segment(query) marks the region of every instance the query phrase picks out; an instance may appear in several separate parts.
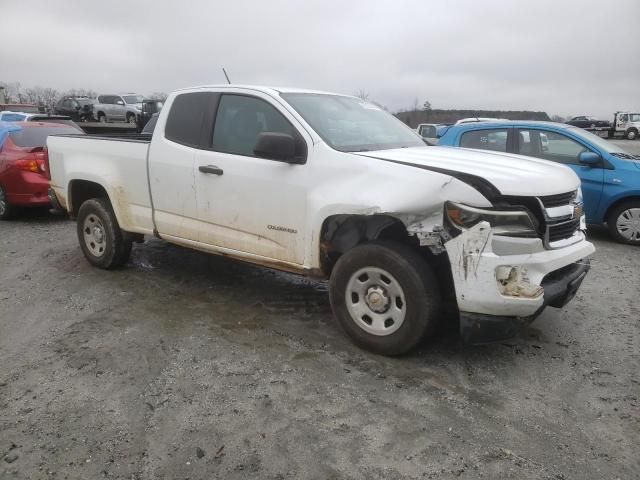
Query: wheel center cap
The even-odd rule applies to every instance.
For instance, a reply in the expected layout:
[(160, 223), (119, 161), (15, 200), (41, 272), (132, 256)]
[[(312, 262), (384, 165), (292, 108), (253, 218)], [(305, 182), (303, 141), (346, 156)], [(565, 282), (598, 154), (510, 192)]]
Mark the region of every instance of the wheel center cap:
[(93, 231), (93, 235), (96, 241), (96, 242), (100, 243), (103, 241), (103, 237), (104, 237), (102, 229), (99, 227), (94, 227)]
[(388, 309), (389, 303), (389, 298), (384, 288), (377, 286), (373, 286), (368, 289), (366, 296), (366, 302), (369, 307), (372, 311), (380, 313), (384, 312)]

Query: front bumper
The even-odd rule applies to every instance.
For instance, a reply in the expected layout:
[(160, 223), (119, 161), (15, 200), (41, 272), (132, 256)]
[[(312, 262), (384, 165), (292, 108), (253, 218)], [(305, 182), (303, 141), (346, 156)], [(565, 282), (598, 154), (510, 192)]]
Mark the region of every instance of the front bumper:
[(460, 331), (462, 339), (467, 343), (474, 344), (483, 344), (507, 339), (515, 336), (538, 317), (546, 306), (560, 308), (568, 303), (575, 295), (590, 268), (589, 259), (585, 258), (546, 276), (543, 280), (541, 285), (544, 289), (543, 298), (543, 304), (538, 310), (528, 317), (515, 317), (483, 314), (468, 312), (460, 312)]
[(545, 306), (561, 307), (572, 299), (589, 269), (588, 256), (595, 251), (593, 245), (585, 240), (581, 231), (575, 243), (556, 249), (545, 249), (540, 239), (531, 239), (494, 236), (489, 225), (484, 221), (456, 237), (445, 244), (450, 262), (460, 316), (461, 332), (464, 339), (472, 343), (483, 343), (511, 337), (540, 314)]

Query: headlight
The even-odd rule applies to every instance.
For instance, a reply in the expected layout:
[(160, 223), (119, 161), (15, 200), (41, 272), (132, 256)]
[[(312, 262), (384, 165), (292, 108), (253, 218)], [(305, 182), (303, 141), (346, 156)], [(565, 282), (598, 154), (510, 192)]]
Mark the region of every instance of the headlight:
[(538, 236), (534, 223), (529, 215), (526, 211), (519, 210), (509, 211), (489, 210), (473, 207), (451, 202), (446, 202), (445, 207), (446, 219), (449, 227), (450, 233), (454, 236), (466, 230), (483, 221), (488, 222), (491, 226), (493, 233), (498, 235), (515, 236)]

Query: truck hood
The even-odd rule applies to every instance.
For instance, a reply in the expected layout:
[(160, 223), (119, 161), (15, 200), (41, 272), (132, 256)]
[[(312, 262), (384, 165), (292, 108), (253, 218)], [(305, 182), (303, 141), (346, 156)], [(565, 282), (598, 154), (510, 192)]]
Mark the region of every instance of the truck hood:
[(564, 193), (577, 189), (580, 185), (580, 179), (569, 167), (544, 160), (519, 155), (497, 152), (441, 146), (427, 146), (364, 152), (357, 152), (358, 155), (434, 171), (450, 175), (468, 183), (473, 183), (474, 179), (486, 185), (486, 181), (503, 195), (526, 196), (543, 196)]

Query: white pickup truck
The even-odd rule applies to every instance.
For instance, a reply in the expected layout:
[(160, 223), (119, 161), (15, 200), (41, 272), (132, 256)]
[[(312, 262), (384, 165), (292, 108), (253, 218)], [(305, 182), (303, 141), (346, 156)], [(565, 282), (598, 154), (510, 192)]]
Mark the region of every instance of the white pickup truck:
[(572, 298), (586, 274), (594, 247), (586, 239), (579, 178), (567, 167), (541, 160), (502, 153), (426, 146), (416, 133), (376, 106), (353, 97), (312, 91), (228, 85), (183, 89), (170, 94), (151, 137), (53, 136), (48, 141), (52, 200), (77, 220), (77, 234), (85, 257), (95, 266), (108, 269), (126, 264), (133, 243), (151, 235), (179, 245), (308, 276), (329, 279), (331, 303), (336, 318), (355, 343), (371, 351), (391, 355), (405, 353), (434, 331), (447, 305), (459, 314), (462, 338), (477, 343), (507, 338), (533, 319), (547, 306), (561, 307)]

